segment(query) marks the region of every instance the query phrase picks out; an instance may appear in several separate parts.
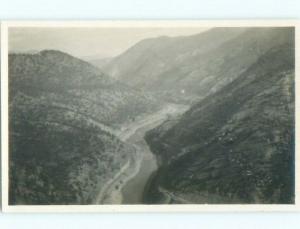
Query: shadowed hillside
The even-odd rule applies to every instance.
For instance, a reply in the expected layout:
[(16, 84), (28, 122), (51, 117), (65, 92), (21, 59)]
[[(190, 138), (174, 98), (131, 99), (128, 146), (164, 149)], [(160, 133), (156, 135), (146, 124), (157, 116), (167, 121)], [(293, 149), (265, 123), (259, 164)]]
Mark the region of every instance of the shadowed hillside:
[(261, 57), (234, 81), (213, 95), (196, 104), (178, 120), (167, 122), (146, 135), (146, 139), (152, 150), (159, 159), (161, 167), (149, 184), (149, 189), (145, 196), (146, 202), (151, 203), (294, 203), (294, 60), (294, 43), (287, 39), (286, 43), (271, 49)]

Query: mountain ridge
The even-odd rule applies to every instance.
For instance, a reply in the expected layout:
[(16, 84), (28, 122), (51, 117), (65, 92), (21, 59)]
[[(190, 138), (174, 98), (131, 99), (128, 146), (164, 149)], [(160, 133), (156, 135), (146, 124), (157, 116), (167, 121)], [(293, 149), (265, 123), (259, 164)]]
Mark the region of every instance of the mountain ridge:
[(246, 69), (257, 60), (257, 58), (271, 48), (291, 37), (292, 28), (216, 28), (199, 34), (195, 36), (179, 38), (170, 38), (170, 40), (175, 39), (175, 43), (165, 41), (162, 43), (154, 39), (142, 41), (137, 44), (123, 54), (112, 60), (104, 70), (112, 75), (117, 74), (116, 78), (122, 81), (133, 85), (146, 91), (154, 91), (160, 95), (164, 99), (177, 102), (192, 103), (209, 95), (214, 93), (237, 77)]

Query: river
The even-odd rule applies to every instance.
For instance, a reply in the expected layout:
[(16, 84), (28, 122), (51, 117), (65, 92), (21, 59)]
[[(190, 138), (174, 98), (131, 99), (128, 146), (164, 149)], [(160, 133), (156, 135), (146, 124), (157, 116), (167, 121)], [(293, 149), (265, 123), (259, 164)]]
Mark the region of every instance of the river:
[(158, 122), (152, 123), (140, 129), (133, 135), (128, 140), (136, 145), (138, 149), (140, 154), (143, 154), (143, 158), (140, 165), (140, 169), (138, 173), (130, 180), (125, 184), (122, 190), (123, 199), (122, 204), (137, 204), (142, 203), (143, 195), (144, 188), (150, 176), (157, 168), (157, 164), (155, 156), (152, 153), (143, 137), (148, 130), (152, 129), (161, 123), (161, 121)]
[(161, 112), (160, 118), (152, 119), (152, 121), (138, 129), (132, 136), (126, 140), (135, 145), (139, 151), (138, 153), (142, 154), (142, 159), (140, 163), (140, 168), (137, 174), (124, 185), (122, 191), (123, 201), (122, 199), (122, 204), (142, 204), (143, 198), (144, 189), (146, 185), (148, 180), (153, 172), (157, 170), (158, 167), (155, 155), (152, 153), (148, 145), (144, 139), (146, 132), (158, 126), (168, 118), (168, 115), (177, 115), (187, 110), (187, 106), (173, 104), (170, 109)]

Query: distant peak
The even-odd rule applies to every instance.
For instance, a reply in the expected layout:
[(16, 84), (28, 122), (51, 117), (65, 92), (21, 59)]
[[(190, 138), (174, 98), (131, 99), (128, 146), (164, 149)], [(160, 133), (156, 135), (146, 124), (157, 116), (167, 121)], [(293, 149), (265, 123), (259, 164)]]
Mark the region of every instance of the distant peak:
[(43, 50), (38, 53), (41, 55), (62, 55), (71, 56), (70, 54), (57, 50), (45, 49), (47, 50)]
[(62, 51), (58, 50), (55, 50), (48, 49), (40, 51), (37, 55), (40, 55), (46, 58), (50, 58), (53, 59), (51, 58), (60, 59), (71, 59), (85, 62), (87, 62), (79, 58)]

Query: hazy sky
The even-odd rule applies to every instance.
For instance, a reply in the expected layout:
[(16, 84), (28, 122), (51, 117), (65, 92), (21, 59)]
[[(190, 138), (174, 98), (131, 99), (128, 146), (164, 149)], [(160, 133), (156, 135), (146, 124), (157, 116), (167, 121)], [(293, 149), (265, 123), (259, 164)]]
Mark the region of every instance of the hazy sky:
[(63, 51), (78, 57), (110, 57), (118, 55), (139, 41), (146, 38), (162, 36), (182, 36), (200, 33), (208, 29), (209, 28), (192, 28), (9, 28), (9, 51), (16, 52), (39, 51), (45, 49), (54, 49)]

